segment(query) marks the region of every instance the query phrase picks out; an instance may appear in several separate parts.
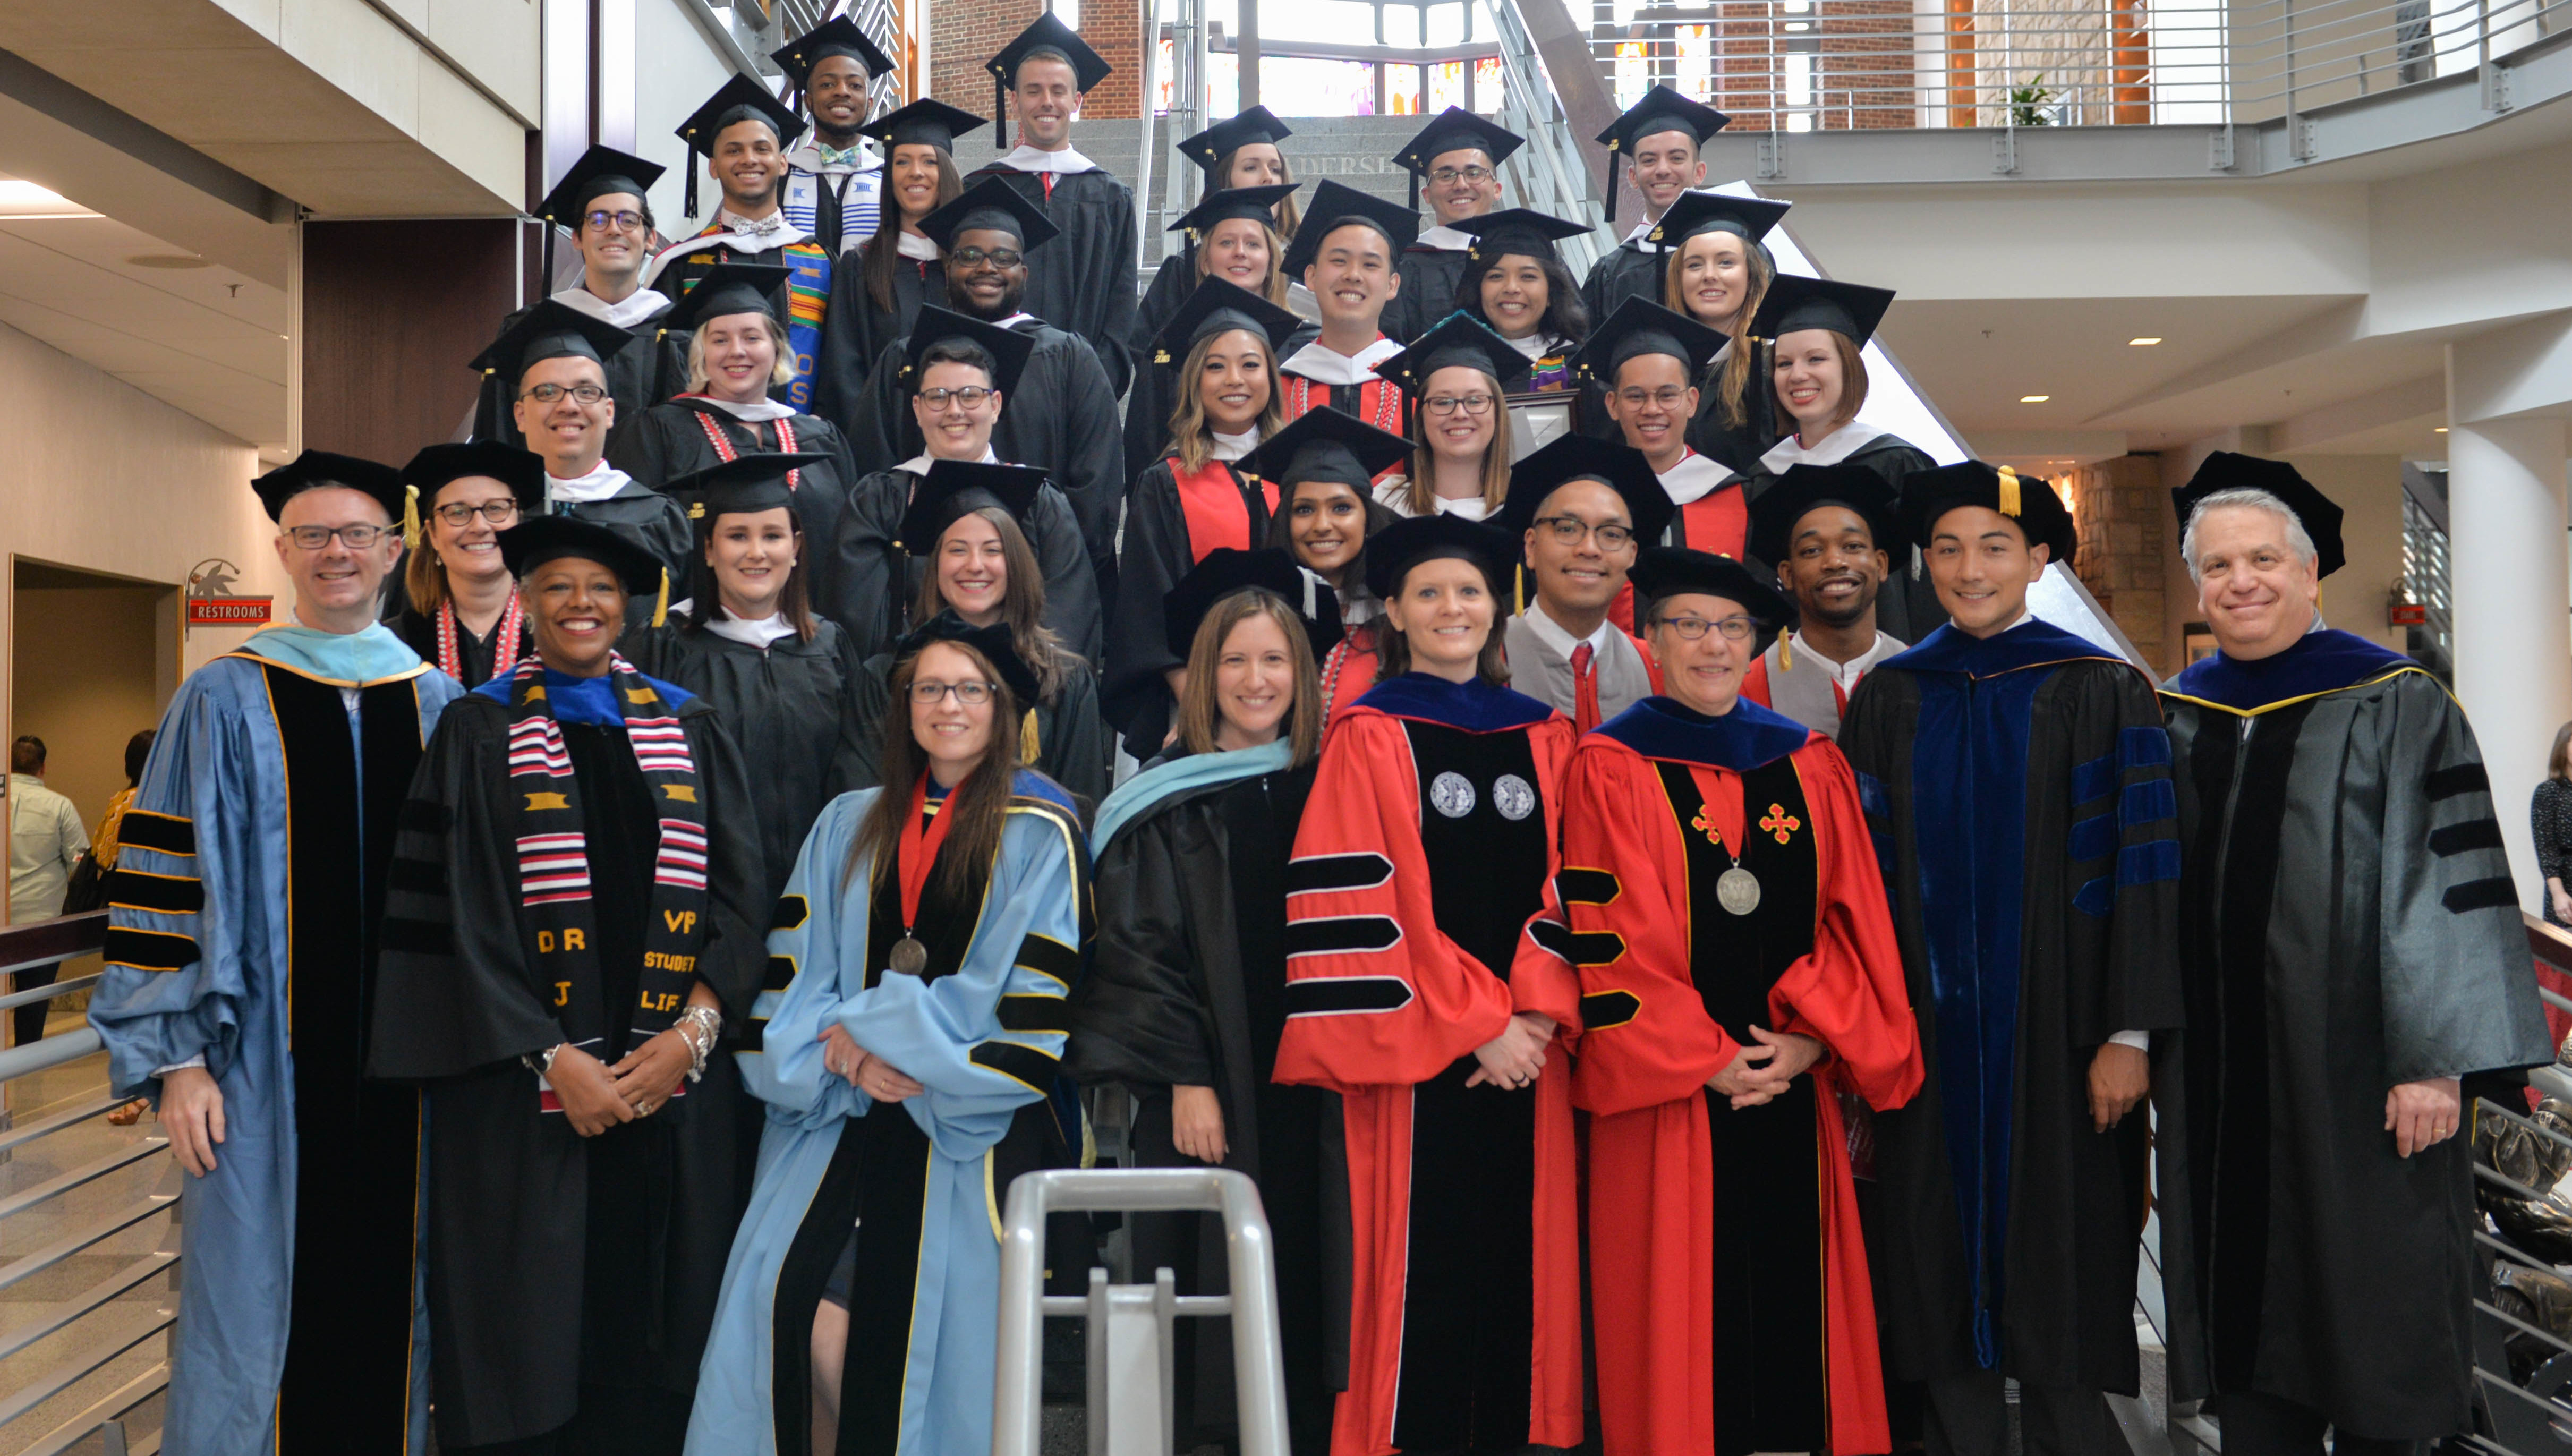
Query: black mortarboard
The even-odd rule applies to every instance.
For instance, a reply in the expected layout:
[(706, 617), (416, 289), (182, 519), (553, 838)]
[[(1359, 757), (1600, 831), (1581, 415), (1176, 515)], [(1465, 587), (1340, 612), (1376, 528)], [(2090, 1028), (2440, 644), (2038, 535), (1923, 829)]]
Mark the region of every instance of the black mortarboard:
[(1030, 466), (936, 459), (917, 488), (899, 528), (896, 546), (917, 555), (928, 555), (943, 532), (966, 512), (996, 505), (1025, 531), (1037, 497), (1048, 476), (1044, 470)]
[(532, 513), (544, 507), (547, 477), (542, 455), (492, 439), (430, 444), (417, 451), (399, 472), (406, 486), (417, 488), (417, 514), (426, 514), (434, 505), (436, 495), (445, 485), (461, 478), (491, 477), (507, 487), (522, 512)]
[(696, 330), (707, 320), (740, 314), (757, 313), (781, 320), (780, 298), (793, 272), (779, 265), (728, 262), (716, 265), (694, 282), (658, 323), (663, 330)]
[(1782, 564), (1791, 550), (1797, 524), (1811, 511), (1822, 506), (1839, 505), (1862, 517), (1877, 547), (1892, 554), (1906, 538), (1900, 519), (1898, 494), (1880, 473), (1864, 465), (1843, 464), (1829, 465), (1796, 464), (1749, 503), (1747, 548), (1752, 556), (1773, 566)]
[[(1041, 691), (1033, 671), (1016, 652), (1013, 633), (1004, 621), (978, 627), (965, 623), (951, 607), (899, 639), (895, 654), (897, 661), (913, 657), (930, 645), (946, 641), (974, 649), (991, 662), (1023, 712), (1035, 708)], [(994, 724), (994, 732), (1006, 726)]]
[(1689, 378), (1695, 379), (1726, 342), (1728, 336), (1639, 295), (1626, 298), (1594, 332), (1568, 363), (1576, 377), (1612, 388), (1621, 364), (1645, 354), (1667, 354), (1682, 361)]
[(1463, 558), (1480, 566), (1500, 596), (1497, 608), (1505, 614), (1509, 608), (1505, 588), (1517, 556), (1517, 542), (1493, 526), (1442, 510), (1429, 514), (1399, 519), (1367, 539), (1367, 585), (1378, 599), (1394, 599), (1407, 572), (1422, 561), (1443, 557)]
[(770, 54), (800, 96), (808, 92), (811, 72), (822, 61), (836, 54), (856, 59), (865, 70), (870, 80), (893, 73), (899, 67), (848, 15), (840, 15), (798, 37)]
[(932, 99), (924, 99), (900, 108), (861, 127), (861, 134), (880, 142), (889, 158), (894, 147), (905, 145), (929, 145), (953, 155), (955, 138), (985, 125), (984, 119), (957, 107)]
[(1707, 231), (1728, 231), (1755, 245), (1790, 211), (1790, 203), (1691, 190), (1677, 197), (1643, 240), (1661, 248), (1674, 248), (1688, 238)]
[(1793, 601), (1743, 563), (1714, 553), (1655, 545), (1641, 550), (1629, 574), (1637, 601), (1635, 616), (1638, 627), (1644, 623), (1653, 604), (1674, 594), (1704, 594), (1736, 602), (1764, 631), (1794, 626), (1799, 614)]
[(1275, 225), (1274, 205), (1298, 190), (1300, 184), (1283, 183), (1220, 190), (1208, 193), (1196, 206), (1169, 227), (1168, 231), (1184, 231), (1191, 246), (1200, 241), (1218, 223), (1235, 219), (1255, 221), (1273, 229)]
[(1413, 342), (1405, 351), (1376, 364), (1377, 376), (1398, 383), (1407, 399), (1417, 400), (1425, 395), (1429, 378), (1441, 368), (1460, 365), (1475, 368), (1493, 377), (1505, 391), (1512, 380), (1531, 369), (1533, 361), (1470, 313), (1457, 311)]
[(1196, 633), (1212, 610), (1226, 598), (1246, 590), (1264, 590), (1282, 598), (1301, 620), (1316, 662), (1345, 636), (1336, 589), (1298, 564), (1287, 550), (1273, 547), (1249, 550), (1218, 546), (1212, 550), (1169, 590), (1164, 599), (1165, 639), (1170, 655), (1182, 663), (1189, 661)]
[[(1040, 15), (984, 64), (994, 81), (994, 117), (1005, 117), (1006, 92), (1014, 83), (1017, 69), (1026, 60), (1050, 51), (1068, 62), (1075, 72), (1075, 90), (1086, 94), (1115, 69), (1050, 11)], [(995, 127), (995, 151), (1006, 151), (1004, 127)]]
[(998, 230), (1018, 240), (1021, 253), (1030, 253), (1059, 236), (1061, 229), (1037, 206), (997, 176), (989, 176), (921, 219), (918, 229), (943, 251), (952, 247), (955, 236), (964, 231)]
[(1590, 232), (1589, 227), (1524, 208), (1511, 208), (1460, 221), (1451, 226), (1474, 236), (1475, 241), (1467, 250), (1468, 267), (1483, 268), (1508, 255), (1559, 259), (1558, 242)]
[(2256, 489), (2277, 497), (2300, 524), (2316, 549), (2316, 578), (2329, 575), (2346, 563), (2342, 538), (2343, 509), (2314, 487), (2290, 463), (2229, 451), (2211, 453), (2188, 483), (2171, 491), (2183, 541), (2191, 518), (2201, 500), (2222, 490)]
[[(725, 129), (743, 120), (760, 120), (771, 128), (781, 149), (789, 147), (808, 129), (806, 123), (763, 84), (736, 73), (674, 131), (693, 153), (711, 157), (717, 139)], [(692, 220), (698, 212), (697, 192), (698, 174), (704, 169), (692, 164), (688, 169), (683, 213)]]
[(1392, 158), (1410, 174), (1410, 202), (1415, 213), (1418, 208), (1420, 184), (1437, 156), (1460, 150), (1480, 150), (1487, 154), (1495, 168), (1524, 145), (1527, 138), (1503, 128), (1487, 118), (1452, 105), (1419, 130)]
[(1388, 238), (1391, 253), (1397, 257), (1419, 237), (1420, 225), (1417, 212), (1327, 179), (1318, 183), (1310, 205), (1305, 210), (1282, 267), (1289, 278), (1296, 281), (1314, 261), (1327, 234), (1354, 222), (1376, 229)]
[(1685, 98), (1665, 84), (1657, 84), (1594, 139), (1608, 149), (1605, 211), (1607, 222), (1614, 221), (1617, 184), (1615, 165), (1618, 155), (1632, 156), (1640, 140), (1667, 131), (1687, 131), (1699, 146), (1728, 124), (1729, 118), (1709, 107)]
[(1155, 339), (1152, 363), (1174, 368), (1182, 364), (1197, 343), (1208, 335), (1244, 329), (1267, 339), (1272, 354), (1280, 351), (1304, 322), (1299, 316), (1221, 278), (1203, 278)]
[(691, 521), (730, 513), (750, 513), (794, 506), (794, 491), (787, 478), (792, 470), (831, 463), (832, 455), (814, 452), (760, 452), (743, 454), (665, 481), (661, 491), (682, 502)]
[(1753, 337), (1773, 341), (1792, 331), (1821, 329), (1839, 333), (1861, 347), (1870, 339), (1896, 295), (1890, 290), (1781, 273), (1771, 280), (1748, 330)]
[(905, 358), (896, 380), (908, 393), (919, 390), (924, 356), (939, 343), (954, 340), (971, 342), (991, 357), (993, 364), (991, 385), (1005, 397), (1014, 389), (1035, 347), (1031, 337), (933, 305), (922, 306), (905, 341)]
[(667, 169), (637, 156), (594, 144), (577, 160), (530, 215), (549, 226), (545, 231), (544, 278), (552, 279), (555, 227), (578, 233), (587, 205), (602, 195), (625, 194), (646, 199), (648, 189)]
[(1279, 482), (1282, 499), (1298, 483), (1317, 479), (1348, 484), (1364, 500), (1369, 498), (1374, 477), (1411, 455), (1413, 442), (1329, 405), (1317, 405), (1300, 415), (1241, 461), (1242, 468), (1256, 477)]
[(372, 460), (307, 448), (293, 460), (254, 479), (253, 487), (273, 520), (279, 519), (288, 501), (308, 489), (336, 486), (357, 490), (383, 505), (392, 524), (403, 523), (406, 492), (402, 472)]
[(1531, 526), (1544, 501), (1563, 485), (1585, 479), (1597, 479), (1622, 498), (1638, 540), (1649, 542), (1659, 539), (1676, 510), (1644, 455), (1638, 449), (1575, 432), (1562, 436), (1513, 464), (1507, 495), (1492, 521), (1514, 541)]
[(2052, 485), (2041, 477), (2019, 475), (2013, 468), (1970, 459), (1906, 475), (1901, 489), (1900, 510), (1911, 543), (1926, 550), (1938, 520), (1949, 511), (1964, 506), (1980, 506), (2016, 520), (2031, 545), (2044, 544), (2050, 548), (2050, 560), (2072, 566), (2078, 545), (2076, 521)]
[(603, 364), (631, 344), (633, 336), (623, 329), (547, 298), (526, 311), (469, 365), (487, 374), (498, 374), (508, 382), (511, 395), (529, 365), (555, 358), (578, 357)]
[(1179, 142), (1176, 149), (1206, 173), (1209, 183), (1218, 186), (1225, 180), (1216, 174), (1221, 161), (1243, 146), (1254, 144), (1275, 144), (1294, 133), (1265, 106), (1256, 105)]
[(576, 558), (596, 562), (614, 573), (629, 595), (648, 595), (663, 591), (665, 570), (657, 557), (619, 531), (600, 523), (562, 514), (541, 514), (524, 517), (518, 524), (498, 534), (497, 541), (509, 574), (522, 579), (532, 569), (555, 559)]

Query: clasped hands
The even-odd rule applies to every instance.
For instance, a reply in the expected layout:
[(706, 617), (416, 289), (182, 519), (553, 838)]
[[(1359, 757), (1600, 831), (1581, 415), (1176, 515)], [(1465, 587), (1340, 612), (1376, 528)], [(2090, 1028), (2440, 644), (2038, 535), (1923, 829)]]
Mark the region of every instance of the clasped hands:
[(557, 1051), (545, 1079), (562, 1104), (565, 1115), (576, 1135), (595, 1136), (611, 1127), (658, 1111), (677, 1091), (694, 1064), (690, 1041), (675, 1026), (648, 1039), (611, 1066), (568, 1044)]
[(879, 1057), (858, 1046), (843, 1027), (835, 1024), (821, 1035), (825, 1071), (843, 1079), (877, 1102), (898, 1102), (923, 1093), (923, 1086)]

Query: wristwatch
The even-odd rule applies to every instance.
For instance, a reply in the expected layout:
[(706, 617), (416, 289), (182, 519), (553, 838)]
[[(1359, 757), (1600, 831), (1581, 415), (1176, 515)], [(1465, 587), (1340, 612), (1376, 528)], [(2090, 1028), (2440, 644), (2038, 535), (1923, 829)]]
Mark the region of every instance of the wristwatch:
[(552, 1066), (564, 1044), (558, 1044), (539, 1053), (522, 1054), (521, 1064), (540, 1077), (548, 1077)]

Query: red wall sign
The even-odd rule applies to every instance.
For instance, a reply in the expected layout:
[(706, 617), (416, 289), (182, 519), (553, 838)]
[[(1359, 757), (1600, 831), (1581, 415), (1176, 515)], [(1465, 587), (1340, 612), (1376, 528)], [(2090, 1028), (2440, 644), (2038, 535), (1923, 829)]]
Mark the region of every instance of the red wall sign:
[(190, 626), (253, 626), (269, 624), (273, 617), (273, 597), (192, 597), (187, 600), (187, 621)]

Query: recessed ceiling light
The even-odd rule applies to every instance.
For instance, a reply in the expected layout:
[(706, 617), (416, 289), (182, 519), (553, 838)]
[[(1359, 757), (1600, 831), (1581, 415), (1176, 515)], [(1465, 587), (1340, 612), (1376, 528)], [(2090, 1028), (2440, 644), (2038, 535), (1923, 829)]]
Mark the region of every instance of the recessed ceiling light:
[(2144, 347), (2157, 346), (2163, 342), (2162, 337), (2137, 337), (2129, 340), (2129, 347)]
[(2448, 432), (2448, 428), (2443, 426), (2433, 427), (2433, 432), (2443, 433)]
[(2050, 400), (2050, 394), (2040, 393), (2021, 395), (2019, 403), (2042, 403)]

